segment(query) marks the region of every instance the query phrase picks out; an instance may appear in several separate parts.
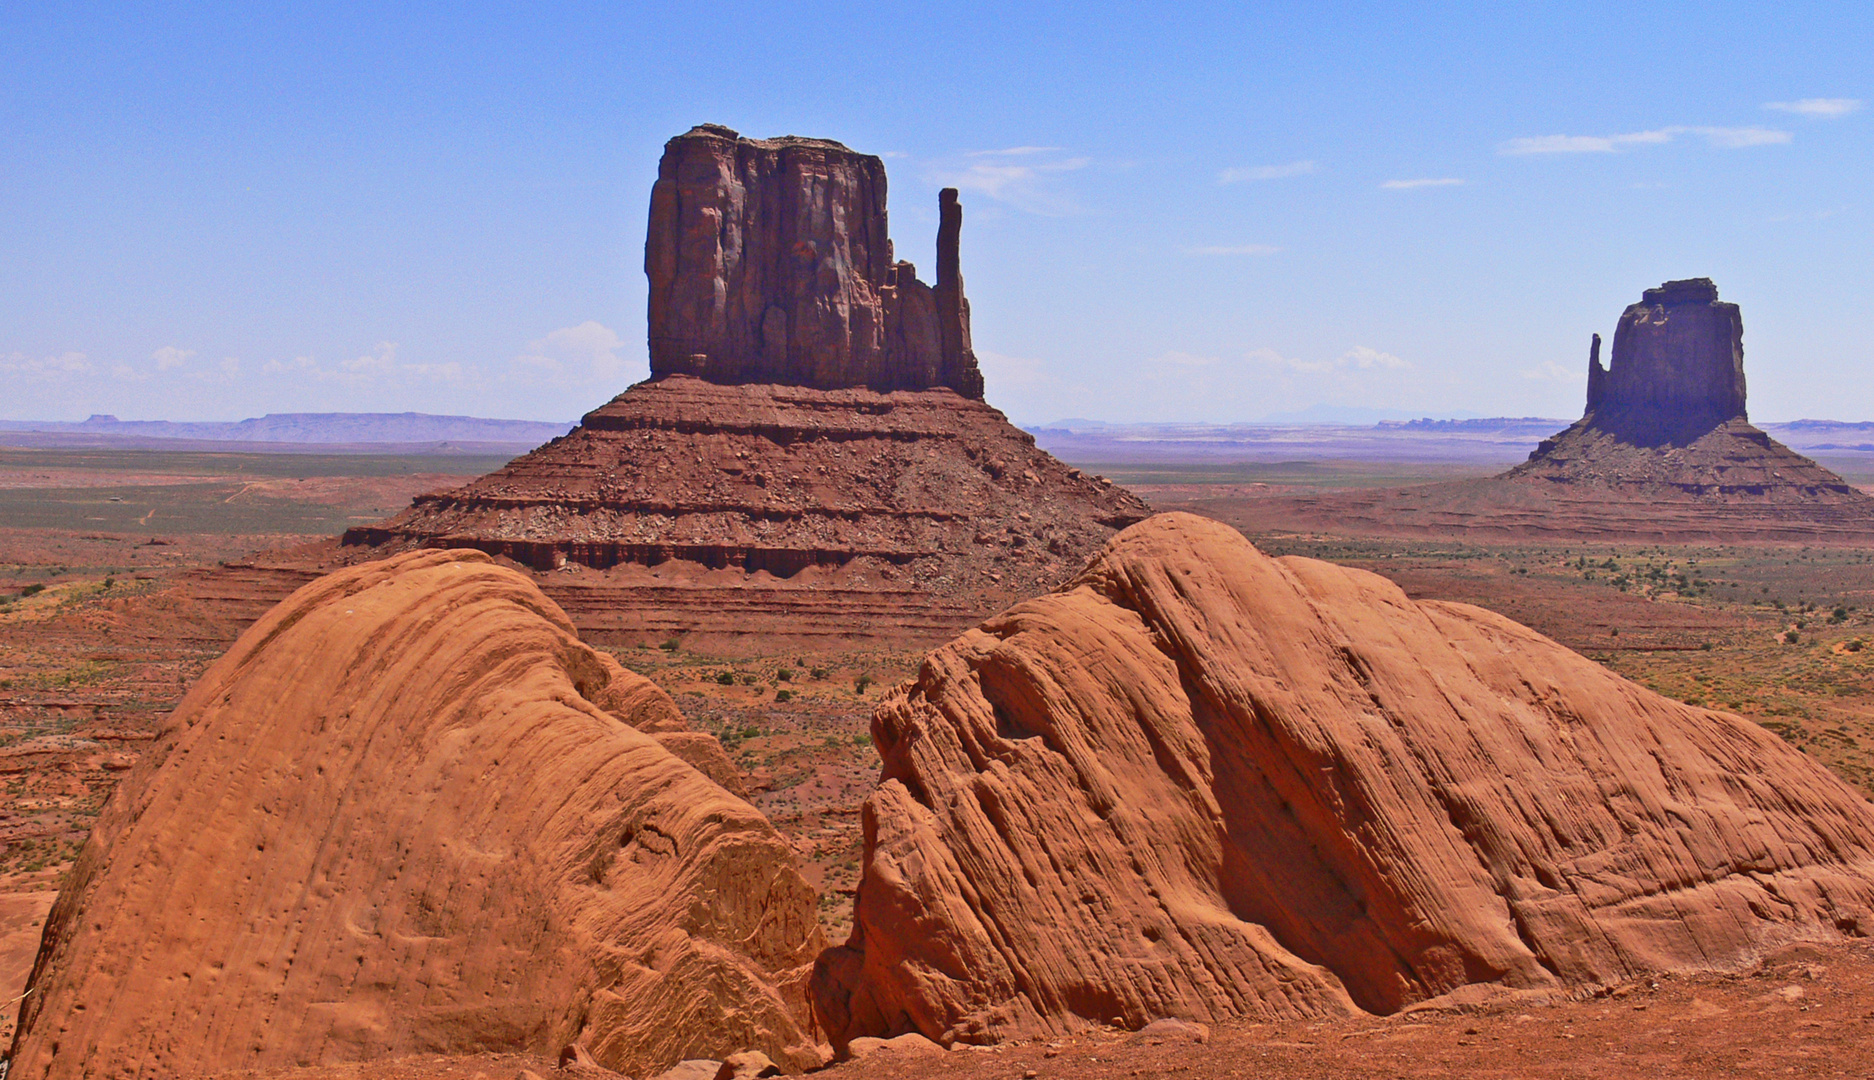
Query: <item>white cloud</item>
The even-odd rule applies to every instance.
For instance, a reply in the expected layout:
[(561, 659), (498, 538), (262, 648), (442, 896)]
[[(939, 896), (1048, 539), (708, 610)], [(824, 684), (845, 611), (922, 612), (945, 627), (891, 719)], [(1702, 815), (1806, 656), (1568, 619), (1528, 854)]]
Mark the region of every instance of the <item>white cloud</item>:
[(1057, 188), (1063, 175), (1086, 168), (1092, 161), (1087, 157), (1048, 157), (1061, 151), (1059, 147), (1021, 146), (1001, 150), (968, 152), (963, 156), (968, 160), (935, 167), (928, 175), (940, 186), (956, 187), (961, 191), (976, 193), (1028, 212), (1048, 216), (1064, 216), (1077, 212), (1076, 204)]
[(352, 375), (373, 376), (388, 374), (397, 367), (396, 358), (397, 342), (380, 342), (373, 353), (361, 355), (351, 360), (341, 361), (340, 366), (343, 371)]
[(572, 377), (615, 381), (624, 369), (625, 361), (618, 353), (625, 343), (616, 332), (593, 319), (573, 326), (557, 329), (530, 343), (525, 352), (515, 358), (515, 366), (555, 375), (571, 372)]
[(294, 358), (290, 361), (282, 361), (270, 359), (263, 364), (262, 371), (268, 374), (277, 374), (290, 372), (311, 370), (316, 368), (316, 361), (311, 357), (302, 355)]
[(1046, 422), (1074, 416), (1126, 422), (1177, 421), (1240, 421), (1321, 404), (1368, 409), (1435, 408), (1455, 390), (1449, 378), (1436, 370), (1426, 372), (1403, 358), (1371, 346), (1357, 345), (1337, 355), (1317, 360), (1285, 356), (1271, 348), (1210, 354), (1178, 350), (1163, 351), (1127, 366), (1124, 387), (1085, 384), (1085, 368), (1069, 360), (1049, 361), (978, 352), (992, 400), (1019, 420)]
[(1499, 145), (1499, 153), (1508, 156), (1595, 153), (1616, 153), (1631, 147), (1672, 143), (1679, 135), (1695, 135), (1703, 137), (1714, 148), (1732, 149), (1789, 143), (1792, 137), (1789, 132), (1758, 127), (1730, 128), (1706, 126), (1672, 126), (1658, 129), (1605, 136), (1556, 135), (1513, 138)]
[(1170, 351), (1147, 359), (1145, 363), (1162, 367), (1191, 368), (1211, 367), (1221, 363), (1220, 358), (1200, 355), (1179, 351)]
[[(341, 361), (331, 367), (321, 364), (312, 356), (298, 356), (289, 361), (267, 360), (260, 369), (268, 375), (300, 375), (316, 382), (335, 383), (350, 387), (369, 386), (385, 387), (415, 382), (442, 383), (457, 386), (464, 382), (465, 371), (461, 364), (453, 361), (438, 363), (407, 363), (398, 358), (399, 343), (384, 341), (378, 343), (372, 352)], [(239, 360), (227, 357), (220, 366), (224, 377), (232, 378), (239, 370)]]
[(1281, 165), (1229, 168), (1219, 172), (1218, 183), (1227, 184), (1249, 181), (1260, 181), (1312, 174), (1318, 171), (1317, 163), (1312, 160), (1302, 160)]
[(54, 356), (35, 357), (16, 351), (0, 355), (0, 374), (32, 379), (54, 379), (66, 376), (87, 374), (94, 370), (85, 353), (70, 351)]
[(1368, 371), (1380, 369), (1399, 370), (1412, 370), (1413, 364), (1395, 355), (1364, 346), (1356, 346), (1341, 357), (1337, 362), (1342, 369)]
[(187, 350), (172, 346), (166, 346), (155, 350), (149, 358), (156, 362), (158, 371), (167, 371), (180, 367), (191, 357), (197, 354), (192, 350)]
[(1544, 361), (1539, 367), (1524, 369), (1521, 373), (1524, 379), (1570, 383), (1582, 381), (1582, 374), (1578, 371), (1571, 371), (1552, 361)]
[(1280, 251), (1279, 247), (1261, 244), (1242, 245), (1200, 246), (1183, 248), (1183, 252), (1188, 255), (1219, 256), (1257, 256), (1274, 254)]
[(1389, 190), (1403, 190), (1436, 187), (1461, 186), (1467, 182), (1462, 178), (1417, 178), (1415, 179), (1394, 179), (1383, 182), (1379, 187)]
[(1060, 152), (1063, 148), (1051, 146), (1018, 146), (1003, 149), (967, 151), (965, 156), (976, 157), (1001, 156), (1029, 156), (1039, 154)]
[(1764, 145), (1779, 145), (1791, 143), (1793, 136), (1787, 131), (1754, 127), (1738, 128), (1696, 127), (1685, 130), (1705, 137), (1711, 146), (1726, 149), (1745, 148)]
[(1766, 103), (1763, 108), (1821, 119), (1836, 119), (1860, 110), (1865, 104), (1862, 100), (1849, 98), (1808, 98), (1794, 101)]

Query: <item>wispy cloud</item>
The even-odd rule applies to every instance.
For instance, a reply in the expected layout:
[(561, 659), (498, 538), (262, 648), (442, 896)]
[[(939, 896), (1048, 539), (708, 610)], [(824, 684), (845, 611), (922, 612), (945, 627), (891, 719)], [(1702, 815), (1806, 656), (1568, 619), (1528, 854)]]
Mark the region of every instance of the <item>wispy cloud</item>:
[(1730, 128), (1710, 127), (1686, 128), (1689, 133), (1703, 136), (1712, 147), (1731, 149), (1768, 145), (1779, 145), (1791, 143), (1793, 137), (1790, 132), (1757, 127)]
[(159, 371), (167, 371), (180, 367), (191, 357), (196, 355), (194, 351), (172, 346), (165, 346), (154, 351), (150, 357), (156, 364)]
[(1217, 178), (1220, 184), (1229, 184), (1247, 181), (1264, 181), (1313, 174), (1320, 170), (1314, 160), (1303, 160), (1280, 165), (1269, 165), (1223, 169)]
[(1766, 103), (1763, 107), (1770, 110), (1785, 112), (1820, 119), (1836, 119), (1860, 110), (1865, 104), (1862, 100), (1849, 98), (1807, 98), (1794, 101)]
[(271, 375), (289, 374), (352, 387), (401, 385), (416, 382), (455, 385), (464, 382), (465, 371), (461, 364), (453, 361), (440, 363), (408, 363), (399, 359), (397, 342), (383, 341), (370, 352), (340, 362), (329, 368), (310, 356), (298, 356), (290, 361), (268, 360), (260, 367), (263, 373)]
[(1061, 152), (1064, 148), (1052, 146), (1039, 146), (1026, 145), (1000, 149), (968, 151), (965, 156), (978, 157), (1012, 156), (1016, 157)]
[(1184, 247), (1183, 252), (1188, 255), (1215, 256), (1259, 256), (1275, 254), (1281, 250), (1278, 246), (1259, 244), (1233, 245)]
[(1583, 374), (1579, 371), (1571, 371), (1552, 361), (1545, 361), (1536, 367), (1521, 370), (1522, 377), (1529, 380), (1565, 383), (1580, 382)]
[(1790, 132), (1759, 127), (1672, 126), (1657, 129), (1604, 136), (1555, 135), (1513, 138), (1499, 145), (1499, 153), (1508, 156), (1595, 153), (1616, 153), (1633, 147), (1671, 143), (1680, 135), (1701, 136), (1714, 148), (1732, 149), (1789, 143), (1792, 138)]
[(1049, 216), (1063, 216), (1076, 212), (1076, 203), (1057, 188), (1061, 176), (1086, 168), (1092, 161), (1087, 157), (1049, 157), (1062, 152), (1060, 147), (1019, 146), (1001, 150), (972, 151), (963, 155), (966, 161), (946, 167), (939, 164), (929, 175), (941, 185), (979, 194), (1029, 212)]
[(1388, 180), (1379, 185), (1382, 189), (1393, 190), (1403, 190), (1436, 187), (1462, 186), (1467, 182), (1461, 178), (1416, 178), (1414, 179), (1398, 179)]
[(594, 320), (588, 320), (574, 326), (557, 329), (530, 343), (525, 352), (515, 358), (515, 366), (553, 375), (569, 374), (577, 379), (591, 378), (614, 381), (623, 371), (624, 359), (618, 354), (625, 342), (615, 331)]
[(94, 369), (85, 353), (70, 351), (53, 356), (36, 357), (17, 351), (0, 355), (0, 374), (36, 379), (49, 379), (90, 373)]

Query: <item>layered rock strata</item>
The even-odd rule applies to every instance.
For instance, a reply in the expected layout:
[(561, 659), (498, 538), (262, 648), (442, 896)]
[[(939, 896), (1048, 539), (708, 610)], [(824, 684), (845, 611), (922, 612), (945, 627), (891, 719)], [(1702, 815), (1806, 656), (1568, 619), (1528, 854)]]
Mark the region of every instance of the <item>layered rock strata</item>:
[(958, 252), (962, 215), (955, 188), (941, 191), (936, 285), (920, 282), (911, 263), (895, 260), (887, 223), (884, 162), (829, 140), (789, 137), (753, 141), (719, 125), (701, 125), (667, 143), (652, 196), (644, 267), (649, 280), (649, 344), (652, 375), (689, 374), (722, 384), (779, 383), (828, 389), (862, 387), (883, 391), (947, 387), (970, 399), (983, 397), (983, 382), (973, 355)]
[(1538, 446), (1528, 461), (1505, 474), (1506, 478), (1626, 491), (1632, 496), (1692, 496), (1717, 502), (1733, 499), (1765, 504), (1809, 505), (1841, 502), (1874, 511), (1874, 503), (1839, 476), (1782, 445), (1747, 421), (1741, 314), (1736, 304), (1721, 302), (1710, 278), (1667, 282), (1624, 310), (1616, 330), (1611, 365), (1603, 369), (1599, 358), (1601, 339), (1595, 334), (1590, 351), (1586, 410), (1580, 421)]
[(1874, 540), (1874, 500), (1833, 471), (1781, 444), (1747, 420), (1741, 316), (1737, 305), (1718, 301), (1714, 283), (1703, 278), (1665, 283), (1625, 310), (1616, 330), (1611, 364), (1601, 366), (1599, 334), (1591, 339), (1586, 410), (1579, 421), (1539, 444), (1526, 461), (1495, 477), (1412, 487), (1245, 500), (1225, 510), (1230, 520), (1252, 533), (1310, 527), (1343, 535), (1446, 535), (1458, 532), (1553, 540), (1668, 541), (1781, 541), (1862, 544)]
[[(654, 190), (646, 249), (652, 377), (590, 413), (573, 432), (460, 489), (423, 496), (396, 519), (346, 532), (347, 558), (425, 547), (473, 547), (536, 572), (592, 641), (627, 644), (676, 633), (718, 650), (850, 645), (856, 639), (933, 642), (1018, 597), (1053, 587), (1114, 531), (1149, 512), (1130, 492), (1058, 462), (982, 400), (960, 270), (961, 208), (952, 189), (941, 193), (937, 284), (921, 284), (908, 263), (894, 262), (886, 232), (884, 170), (880, 160), (819, 139), (751, 140), (705, 125), (669, 141)], [(264, 558), (236, 573), (267, 574), (287, 567)]]
[(1192, 515), (1161, 515), (1124, 531), (1067, 587), (1004, 612), (928, 656), (918, 676), (880, 704), (872, 728), (883, 762), (879, 787), (864, 805), (865, 860), (850, 942), (823, 955), (813, 976), (814, 1003), (835, 1043), (914, 1031), (949, 1044), (1058, 1033), (1115, 1021), (1134, 1029), (1156, 1019), (1291, 1018), (1386, 1012), (1475, 983), (1534, 989), (1620, 982), (1646, 972), (1742, 967), (1774, 944), (1874, 931), (1874, 808), (1817, 764), (1744, 719), (1667, 700), (1506, 619), (1467, 605), (1412, 601), (1382, 577), (1313, 560), (1265, 557), (1232, 529)]
[(250, 629), (189, 693), (150, 752), (108, 803), (48, 922), (11, 1053), (12, 1075), (24, 1077), (157, 1077), (362, 1061), (405, 1053), (552, 1052), (579, 1041), (606, 1067), (642, 1075), (678, 1062), (756, 1048), (796, 1070), (819, 1063), (803, 1006), (807, 965), (822, 946), (811, 889), (799, 876), (788, 844), (759, 812), (704, 774), (733, 774), (714, 739), (689, 731), (663, 692), (578, 640), (568, 619), (523, 576), (475, 551), (421, 552), (338, 572), (304, 587)]

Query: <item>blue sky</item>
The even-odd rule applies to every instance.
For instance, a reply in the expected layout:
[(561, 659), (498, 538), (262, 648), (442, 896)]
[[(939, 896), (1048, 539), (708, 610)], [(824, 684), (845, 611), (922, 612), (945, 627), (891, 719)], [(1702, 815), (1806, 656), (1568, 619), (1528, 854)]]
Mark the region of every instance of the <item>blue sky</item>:
[(1149, 6), (940, 4), (492, 5), (310, 5), (284, 15), (255, 5), (93, 5), (20, 1), (0, 9), (0, 417), (229, 419), (281, 411), (416, 411), (572, 419), (645, 375), (642, 248), (649, 191), (663, 140), (707, 120), (756, 136), (813, 134), (886, 156), (899, 254), (930, 267), (938, 186), (964, 188), (963, 262), (990, 399), (1018, 420), (1246, 420), (1321, 407), (1435, 415), (1578, 415), (1590, 332), (1610, 333), (1621, 309), (1667, 277), (1710, 276), (1743, 310), (1753, 418), (1874, 419), (1874, 5), (1256, 5), (1237, 10)]

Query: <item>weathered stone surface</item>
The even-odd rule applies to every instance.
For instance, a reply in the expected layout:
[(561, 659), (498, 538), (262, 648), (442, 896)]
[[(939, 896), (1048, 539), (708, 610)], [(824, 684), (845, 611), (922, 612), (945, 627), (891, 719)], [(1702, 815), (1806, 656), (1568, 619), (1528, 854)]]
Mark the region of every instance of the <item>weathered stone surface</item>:
[(1615, 333), (1611, 366), (1602, 372), (1598, 358), (1600, 339), (1595, 335), (1590, 359), (1587, 415), (1599, 426), (1645, 442), (1685, 441), (1729, 420), (1747, 420), (1741, 318), (1738, 305), (1719, 301), (1715, 284), (1708, 277), (1670, 282), (1644, 292), (1642, 301), (1624, 310)]
[(1156, 1019), (1289, 1018), (1392, 1011), (1476, 982), (1528, 989), (1620, 982), (1647, 971), (1747, 967), (1757, 952), (1789, 941), (1874, 931), (1874, 808), (1818, 765), (1747, 720), (1664, 699), (1502, 617), (1464, 605), (1413, 601), (1380, 576), (1302, 558), (1266, 558), (1229, 527), (1183, 514), (1157, 516), (1118, 535), (1072, 584), (999, 615), (930, 655), (917, 677), (882, 702), (872, 728), (883, 762), (880, 785), (864, 806), (865, 860), (851, 941), (822, 955), (812, 982), (815, 1006), (834, 1043), (913, 1030), (945, 1043), (1064, 1032), (1117, 1019), (1136, 1029)]
[(419, 547), (470, 547), (528, 568), (595, 643), (632, 644), (674, 634), (718, 652), (850, 645), (856, 640), (928, 644), (1019, 598), (1057, 585), (1114, 531), (1149, 512), (1129, 491), (1061, 464), (985, 403), (973, 353), (958, 251), (962, 212), (954, 191), (941, 192), (937, 284), (917, 282), (910, 265), (890, 259), (882, 162), (829, 141), (793, 138), (755, 141), (707, 124), (669, 141), (653, 196), (647, 252), (652, 377), (587, 415), (577, 429), (463, 488), (420, 497), (396, 519), (347, 531), (344, 550), (261, 557), (201, 586), (266, 589), (268, 578)]
[(576, 1042), (601, 1066), (642, 1076), (679, 1061), (756, 1047), (799, 1070), (821, 1062), (805, 1024), (804, 978), (821, 944), (811, 888), (798, 875), (789, 846), (760, 813), (660, 746), (659, 738), (689, 734), (667, 696), (577, 639), (570, 621), (523, 576), (472, 551), (425, 551), (343, 570), (305, 586), (252, 627), (201, 679), (101, 816), (48, 923), (11, 1057), (15, 1077), (161, 1077), (356, 1061), (416, 1052), (557, 1051)]
[(1588, 498), (1607, 502), (1640, 499), (1663, 508), (1688, 499), (1714, 510), (1735, 503), (1783, 514), (1819, 510), (1830, 526), (1843, 514), (1867, 527), (1874, 503), (1836, 474), (1780, 444), (1747, 421), (1741, 318), (1737, 305), (1720, 302), (1710, 278), (1670, 282), (1645, 292), (1643, 301), (1625, 309), (1615, 333), (1612, 364), (1604, 370), (1599, 363), (1600, 337), (1595, 334), (1590, 351), (1587, 406), (1581, 421), (1541, 443), (1526, 462), (1504, 474), (1503, 479), (1586, 490)]
[(577, 430), (462, 488), (423, 497), (391, 522), (347, 531), (343, 542), (364, 556), (428, 546), (474, 547), (540, 572), (543, 588), (567, 608), (588, 640), (638, 642), (651, 635), (688, 632), (732, 648), (735, 634), (784, 633), (796, 638), (917, 633), (935, 641), (1015, 599), (1054, 587), (1117, 529), (1146, 516), (1147, 507), (1123, 488), (1068, 467), (1039, 449), (994, 408), (945, 390), (881, 392), (764, 385), (721, 386), (687, 376), (669, 376), (638, 385), (586, 416)]
[(881, 160), (827, 140), (788, 137), (753, 141), (719, 125), (703, 125), (668, 141), (652, 196), (644, 266), (650, 280), (649, 341), (652, 375), (690, 374), (718, 383), (777, 383), (830, 389), (862, 386), (882, 391), (947, 387), (966, 397), (981, 398), (984, 390), (971, 345), (958, 253), (962, 211), (954, 188), (941, 193), (936, 287), (917, 281), (912, 264), (894, 260), (887, 226), (885, 169)]

